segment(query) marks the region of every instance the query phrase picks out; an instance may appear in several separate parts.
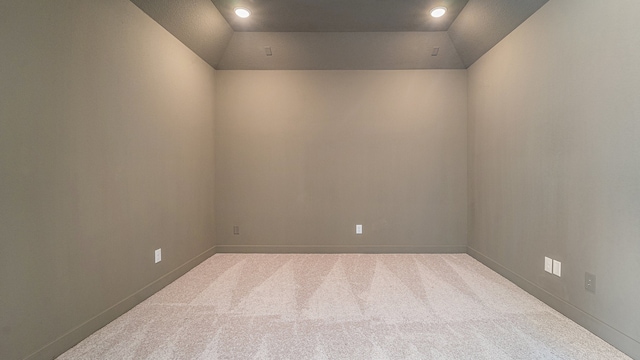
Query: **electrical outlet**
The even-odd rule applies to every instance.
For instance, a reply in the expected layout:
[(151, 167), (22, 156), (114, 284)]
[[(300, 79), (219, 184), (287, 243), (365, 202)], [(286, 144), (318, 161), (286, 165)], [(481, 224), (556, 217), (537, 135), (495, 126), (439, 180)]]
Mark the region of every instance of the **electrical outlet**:
[(240, 235), (240, 230), (239, 226), (233, 226), (233, 235)]
[(561, 277), (561, 262), (556, 260), (553, 260), (553, 274), (559, 277)]
[(161, 254), (161, 249), (156, 249), (155, 252), (155, 263), (159, 263), (160, 262), (162, 257)]
[(545, 257), (545, 261), (544, 268), (545, 271), (551, 274), (553, 273), (553, 261), (551, 258), (547, 257)]
[(356, 225), (356, 234), (360, 234), (359, 235), (363, 233), (363, 226), (359, 224), (360, 225)]
[(587, 272), (585, 272), (585, 289), (590, 292), (595, 293), (596, 289), (596, 276)]

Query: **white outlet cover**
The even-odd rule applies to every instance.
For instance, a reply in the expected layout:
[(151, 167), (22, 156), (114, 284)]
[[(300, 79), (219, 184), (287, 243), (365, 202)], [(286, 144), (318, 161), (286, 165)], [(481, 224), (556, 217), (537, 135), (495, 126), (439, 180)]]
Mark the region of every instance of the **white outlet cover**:
[(361, 234), (363, 233), (363, 229), (362, 225), (358, 224), (360, 225), (356, 225), (356, 234)]
[(156, 249), (155, 252), (155, 263), (157, 263), (161, 261), (161, 249)]
[(545, 257), (545, 259), (544, 270), (549, 273), (553, 273), (553, 261), (551, 258), (547, 257)]
[(559, 277), (561, 276), (561, 262), (556, 260), (553, 260), (553, 274)]

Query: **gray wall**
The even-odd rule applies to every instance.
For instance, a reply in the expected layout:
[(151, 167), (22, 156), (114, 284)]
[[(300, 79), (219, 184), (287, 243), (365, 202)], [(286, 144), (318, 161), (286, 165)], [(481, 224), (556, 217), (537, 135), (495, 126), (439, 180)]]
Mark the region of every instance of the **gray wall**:
[[(446, 31), (436, 32), (234, 32), (216, 68), (220, 70), (354, 70), (461, 69), (465, 67)], [(272, 56), (265, 56), (265, 45), (271, 48)], [(438, 56), (431, 56), (434, 47), (439, 47)]]
[[(466, 251), (466, 147), (466, 70), (411, 71), (217, 71), (216, 76), (216, 239), (219, 251)], [(364, 235), (355, 235), (355, 224), (364, 224)], [(233, 236), (233, 225), (240, 226), (240, 235)]]
[[(40, 1), (4, 1), (0, 7), (0, 244), (0, 359), (50, 358), (92, 332), (213, 252), (214, 70), (127, 0), (89, 1), (72, 0)], [(154, 265), (153, 251), (158, 247), (163, 249), (163, 262)]]
[[(633, 0), (606, 2), (571, 0), (552, 0), (469, 69), (469, 116), (470, 224), (469, 251), (513, 280), (636, 358), (640, 358), (640, 184), (640, 32), (636, 31), (640, 22), (640, 2)], [(558, 278), (543, 271), (544, 255), (562, 261), (562, 277)], [(597, 275), (595, 295), (584, 290), (584, 276), (587, 271)]]
[[(214, 252), (214, 187), (218, 251), (465, 251), (469, 210), (469, 252), (634, 357), (640, 358), (640, 313), (636, 304), (640, 294), (640, 124), (637, 120), (640, 113), (640, 32), (631, 32), (640, 22), (640, 4), (634, 0), (621, 1), (608, 9), (605, 3), (552, 0), (469, 69), (465, 71), (215, 71), (127, 0), (2, 2), (0, 12), (0, 359), (52, 358)], [(564, 262), (562, 279), (542, 271), (544, 255)], [(585, 270), (598, 275), (596, 295), (583, 290)], [(163, 248), (163, 262), (153, 265), (153, 249)], [(353, 234), (356, 223), (364, 224), (364, 235)], [(240, 225), (240, 235), (232, 235), (232, 226)]]

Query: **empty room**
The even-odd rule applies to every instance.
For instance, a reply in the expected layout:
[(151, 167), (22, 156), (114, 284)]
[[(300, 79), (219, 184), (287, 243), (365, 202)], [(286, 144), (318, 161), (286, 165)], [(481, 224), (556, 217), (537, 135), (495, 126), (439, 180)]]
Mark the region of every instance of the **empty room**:
[(239, 0), (7, 0), (0, 7), (0, 359), (640, 359), (640, 2), (636, 0), (381, 0), (377, 1)]

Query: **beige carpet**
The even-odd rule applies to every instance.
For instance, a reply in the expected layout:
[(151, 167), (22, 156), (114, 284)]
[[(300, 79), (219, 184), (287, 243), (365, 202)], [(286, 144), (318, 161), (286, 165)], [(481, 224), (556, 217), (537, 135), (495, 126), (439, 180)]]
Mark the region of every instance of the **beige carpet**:
[(480, 359), (630, 359), (622, 353), (525, 292), (467, 255), (272, 255), (216, 254), (181, 278), (62, 355), (60, 359)]

